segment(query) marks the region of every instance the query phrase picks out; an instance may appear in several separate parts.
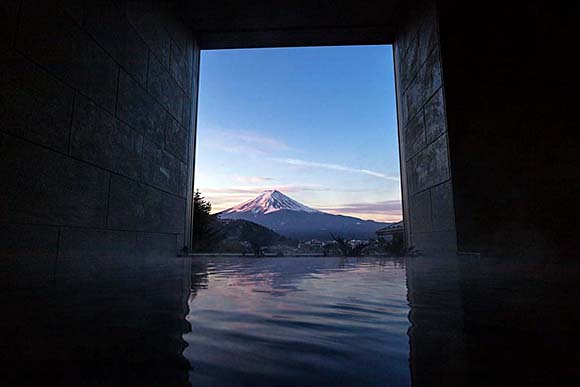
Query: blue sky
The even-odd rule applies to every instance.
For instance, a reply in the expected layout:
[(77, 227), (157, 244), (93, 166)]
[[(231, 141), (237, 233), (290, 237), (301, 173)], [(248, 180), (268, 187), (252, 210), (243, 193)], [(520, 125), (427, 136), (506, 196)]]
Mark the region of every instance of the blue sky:
[(311, 207), (324, 211), (384, 221), (400, 221), (401, 213), (395, 94), (391, 46), (349, 46), (343, 47), (285, 48), (268, 49), (203, 51), (201, 60), (195, 186), (212, 203), (215, 213), (254, 197), (266, 189), (276, 189)]

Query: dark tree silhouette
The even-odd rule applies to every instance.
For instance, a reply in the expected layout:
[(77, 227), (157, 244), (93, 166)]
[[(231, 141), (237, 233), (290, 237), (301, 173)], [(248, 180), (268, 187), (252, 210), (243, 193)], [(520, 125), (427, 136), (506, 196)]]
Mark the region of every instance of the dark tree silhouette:
[(342, 256), (347, 257), (355, 257), (363, 255), (363, 251), (368, 245), (368, 243), (361, 242), (351, 245), (349, 241), (342, 237), (331, 234), (331, 236), (336, 243), (339, 251)]
[(413, 246), (406, 248), (404, 238), (402, 234), (394, 234), (391, 241), (387, 241), (381, 237), (377, 238), (377, 247), (380, 252), (389, 255), (389, 256), (400, 257), (408, 255), (417, 255), (419, 252), (415, 250)]
[(216, 227), (217, 217), (211, 214), (211, 203), (202, 196), (198, 189), (194, 194), (194, 200), (193, 233), (193, 251), (200, 252), (206, 251), (221, 240), (221, 236)]

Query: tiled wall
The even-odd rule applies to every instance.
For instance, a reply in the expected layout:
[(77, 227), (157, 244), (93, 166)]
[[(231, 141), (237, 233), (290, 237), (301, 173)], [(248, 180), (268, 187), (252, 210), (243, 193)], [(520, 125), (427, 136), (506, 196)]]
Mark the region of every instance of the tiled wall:
[[(61, 259), (76, 254), (89, 256), (136, 255), (147, 246), (174, 255), (183, 246), (186, 203), (186, 191), (191, 133), (192, 82), (194, 78), (194, 40), (188, 30), (182, 26), (170, 2), (146, 1), (55, 1), (13, 0), (0, 2), (0, 155), (0, 216), (2, 265), (18, 285), (30, 286), (39, 278), (48, 281), (61, 275)], [(26, 265), (16, 261), (26, 259)]]
[(400, 150), (404, 201), (404, 219), (410, 245), (424, 252), (456, 251), (456, 237), (447, 130), (441, 60), (439, 48), (437, 20), (435, 7), (432, 1), (426, 0), (408, 4), (408, 8), (401, 16), (401, 26), (394, 46), (399, 125)]

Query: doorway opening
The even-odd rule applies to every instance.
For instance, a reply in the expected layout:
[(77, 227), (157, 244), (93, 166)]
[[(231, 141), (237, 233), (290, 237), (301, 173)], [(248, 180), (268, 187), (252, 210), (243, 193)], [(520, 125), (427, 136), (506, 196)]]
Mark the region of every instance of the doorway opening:
[(328, 255), (381, 255), (403, 242), (401, 191), (393, 57), (391, 45), (213, 50), (201, 50), (195, 158), (193, 236), (192, 252), (202, 254), (311, 256)]

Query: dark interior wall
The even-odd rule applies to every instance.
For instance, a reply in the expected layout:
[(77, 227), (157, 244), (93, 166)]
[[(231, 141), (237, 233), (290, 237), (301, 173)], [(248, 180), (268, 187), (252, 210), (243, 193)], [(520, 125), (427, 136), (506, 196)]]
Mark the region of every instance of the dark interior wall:
[(194, 66), (194, 40), (169, 2), (145, 1), (56, 1), (0, 0), (0, 300), (4, 314), (0, 322), (3, 381), (11, 385), (187, 385), (187, 363), (181, 356), (189, 290), (189, 262), (175, 255), (184, 244), (187, 175), (190, 158), (192, 86)]
[(443, 84), (441, 58), (435, 5), (432, 0), (410, 2), (401, 12), (400, 25), (394, 46), (398, 112), (401, 167), (405, 227), (407, 231), (408, 244), (426, 253), (441, 252), (453, 252), (457, 250), (449, 150), (445, 108), (445, 93)]
[[(68, 271), (70, 260), (90, 249), (89, 257), (134, 256), (148, 247), (174, 254), (183, 246), (186, 203), (187, 168), (190, 158), (192, 87), (194, 60), (194, 43), (191, 33), (178, 20), (177, 14), (170, 2), (142, 1), (88, 1), (82, 2), (13, 0), (0, 2), (0, 153), (2, 157), (0, 164), (0, 250), (3, 275), (9, 276), (15, 287), (43, 284)], [(86, 269), (96, 263), (87, 258)]]
[(511, 3), (459, 4), (455, 2), (439, 1), (440, 35), (447, 109), (459, 248), (463, 250), (492, 254), (529, 255), (576, 255), (580, 250), (578, 234), (578, 193), (580, 189), (580, 125), (577, 109), (580, 64), (571, 41), (577, 34), (577, 12), (563, 9), (561, 3), (548, 5), (543, 2)]

